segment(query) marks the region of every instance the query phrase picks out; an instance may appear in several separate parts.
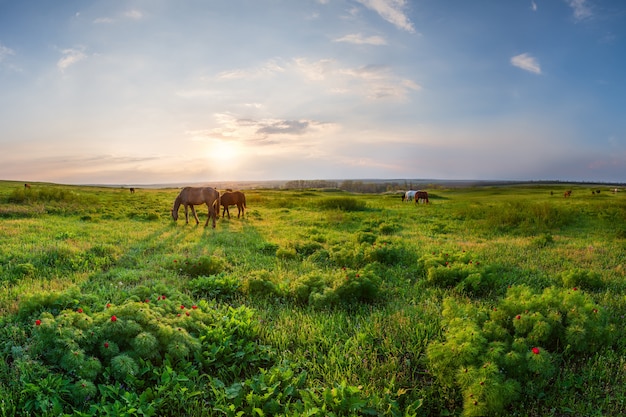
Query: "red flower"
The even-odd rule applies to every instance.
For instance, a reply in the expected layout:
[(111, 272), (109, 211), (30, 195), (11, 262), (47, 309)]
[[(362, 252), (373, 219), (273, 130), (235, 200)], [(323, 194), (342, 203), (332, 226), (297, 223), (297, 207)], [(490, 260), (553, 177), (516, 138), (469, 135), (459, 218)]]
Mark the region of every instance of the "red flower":
[(36, 327), (37, 326), (40, 326), (41, 324), (41, 320), (37, 319), (35, 322)]
[(175, 263), (178, 261), (175, 259), (172, 261)]
[(516, 318), (518, 320), (522, 319), (521, 318), (521, 315), (517, 315)]
[(180, 306), (181, 309), (185, 309), (185, 306), (183, 305)]
[(79, 313), (83, 313), (83, 309), (82, 308), (78, 308), (77, 311)]
[(111, 315), (111, 320), (112, 322), (116, 322), (117, 320), (117, 318), (114, 314), (112, 317)]
[(541, 352), (540, 351), (538, 347), (533, 347), (532, 349), (532, 353), (536, 355), (537, 355)]
[(186, 316), (190, 316), (190, 312), (187, 311), (186, 314)]
[(576, 286), (575, 288), (574, 286), (573, 291), (577, 291), (578, 290)]
[(194, 309), (194, 310), (198, 308), (197, 305), (192, 305), (192, 309)]
[(110, 308), (111, 306), (110, 302), (109, 304), (108, 302), (106, 305), (106, 308)]
[(144, 303), (145, 301), (145, 303), (149, 303), (149, 299), (145, 299)]
[(108, 342), (104, 342), (104, 348), (107, 349), (109, 348), (109, 343)]
[(358, 274), (356, 274), (356, 278), (359, 278), (361, 276)]
[(162, 300), (165, 300), (167, 298), (165, 297), (167, 296), (163, 295), (161, 296)]

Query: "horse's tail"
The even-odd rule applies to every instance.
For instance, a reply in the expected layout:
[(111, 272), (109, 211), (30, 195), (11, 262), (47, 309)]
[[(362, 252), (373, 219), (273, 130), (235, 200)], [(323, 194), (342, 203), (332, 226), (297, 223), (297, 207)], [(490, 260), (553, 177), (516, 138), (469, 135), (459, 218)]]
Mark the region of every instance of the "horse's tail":
[(246, 208), (247, 208), (246, 203), (246, 199), (245, 194), (242, 193), (243, 199), (243, 207)]

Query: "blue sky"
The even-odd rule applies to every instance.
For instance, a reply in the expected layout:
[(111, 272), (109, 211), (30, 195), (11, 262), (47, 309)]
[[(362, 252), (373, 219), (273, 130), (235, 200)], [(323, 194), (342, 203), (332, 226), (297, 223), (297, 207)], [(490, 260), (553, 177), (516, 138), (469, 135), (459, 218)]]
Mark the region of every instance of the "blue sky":
[(0, 179), (68, 183), (142, 184), (240, 180), (404, 178), (626, 182), (626, 2), (603, 0), (157, 0), (104, 1), (80, 0), (0, 0)]

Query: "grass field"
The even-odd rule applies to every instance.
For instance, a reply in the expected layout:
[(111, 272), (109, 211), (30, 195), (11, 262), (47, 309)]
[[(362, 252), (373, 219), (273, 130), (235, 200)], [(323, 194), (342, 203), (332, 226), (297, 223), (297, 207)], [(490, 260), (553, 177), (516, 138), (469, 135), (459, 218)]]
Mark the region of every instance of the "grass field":
[[(626, 414), (626, 193), (612, 193), (604, 186), (542, 185), (492, 186), (429, 190), (430, 205), (402, 203), (399, 194), (352, 194), (337, 190), (245, 190), (248, 205), (245, 218), (218, 219), (216, 229), (203, 227), (207, 207), (199, 209), (201, 226), (171, 220), (170, 210), (178, 189), (139, 189), (132, 195), (127, 189), (37, 184), (26, 190), (22, 183), (0, 181), (0, 354), (0, 415), (231, 416), (457, 416), (504, 415), (527, 416), (610, 416)], [(565, 188), (574, 190), (571, 197), (563, 198)]]

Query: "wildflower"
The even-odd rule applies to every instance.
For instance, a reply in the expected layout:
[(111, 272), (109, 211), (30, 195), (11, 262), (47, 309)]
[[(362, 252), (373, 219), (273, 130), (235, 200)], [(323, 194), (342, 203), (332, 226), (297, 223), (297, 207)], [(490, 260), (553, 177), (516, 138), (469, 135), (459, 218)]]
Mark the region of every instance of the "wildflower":
[(162, 300), (165, 300), (166, 298), (165, 294), (164, 296), (163, 294), (161, 297)]
[(106, 305), (106, 308), (110, 308), (111, 306), (110, 302), (109, 304), (108, 302)]
[(108, 342), (104, 342), (104, 348), (107, 349), (109, 348), (109, 343)]
[(77, 311), (79, 313), (83, 313), (83, 309), (82, 308), (78, 308)]
[(144, 303), (145, 301), (145, 303), (149, 303), (149, 299), (145, 299)]
[(114, 322), (118, 321), (117, 320), (117, 317), (114, 315), (111, 316), (111, 321)]
[(175, 263), (177, 263), (177, 260), (175, 259), (172, 261)]
[(522, 319), (521, 318), (521, 315), (517, 315), (516, 318), (518, 320)]
[(35, 322), (36, 327), (37, 326), (40, 326), (41, 324), (41, 320), (37, 319)]
[(197, 305), (192, 305), (192, 309), (194, 309), (194, 310), (198, 308)]
[(185, 309), (185, 306), (183, 305), (180, 306), (181, 309)]
[(190, 316), (190, 312), (187, 311), (186, 314), (186, 316)]
[(573, 291), (577, 291), (578, 289), (579, 288), (575, 287), (574, 286)]
[(536, 355), (537, 355), (541, 352), (540, 351), (538, 347), (533, 347), (532, 349), (532, 353)]

